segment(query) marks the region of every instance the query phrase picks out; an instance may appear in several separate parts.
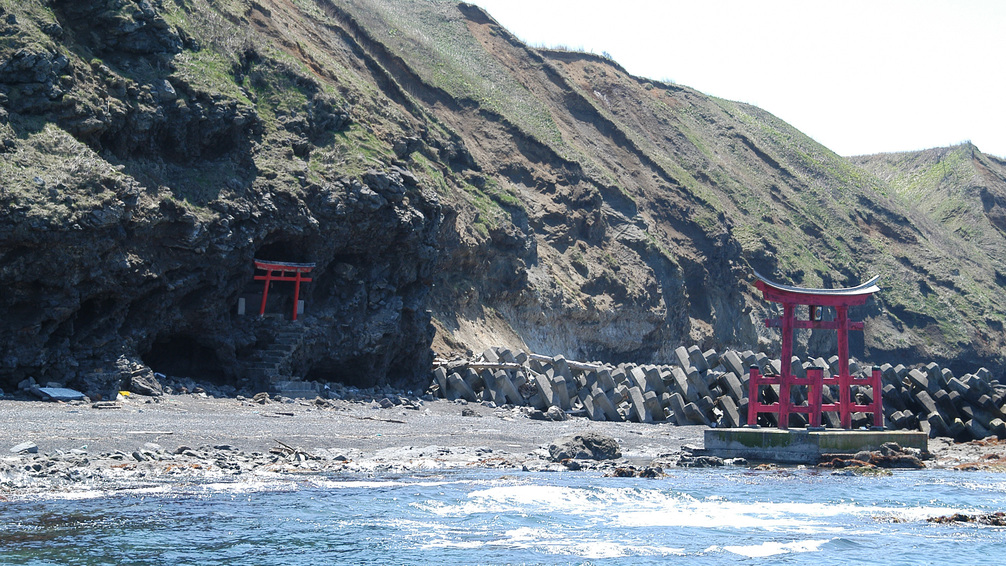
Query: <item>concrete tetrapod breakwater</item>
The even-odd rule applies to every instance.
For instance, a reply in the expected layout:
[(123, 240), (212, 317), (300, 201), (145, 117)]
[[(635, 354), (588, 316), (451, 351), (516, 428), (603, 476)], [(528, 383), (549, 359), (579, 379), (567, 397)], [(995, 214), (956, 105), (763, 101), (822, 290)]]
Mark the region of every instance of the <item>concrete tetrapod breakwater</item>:
[[(541, 412), (540, 418), (564, 419), (566, 414), (579, 414), (595, 420), (699, 424), (731, 428), (746, 425), (749, 368), (756, 365), (765, 376), (780, 373), (781, 362), (762, 353), (706, 350), (680, 347), (675, 350), (673, 363), (664, 365), (588, 363), (492, 347), (473, 359), (437, 360), (429, 392), (436, 396), (502, 405), (529, 406)], [(948, 437), (961, 442), (993, 436), (1006, 439), (1006, 387), (985, 368), (959, 377), (935, 363), (913, 366), (881, 364), (885, 428), (896, 430), (919, 430), (933, 437)], [(794, 355), (791, 361), (793, 373), (802, 378), (810, 367), (822, 367), (836, 375), (838, 371), (838, 357), (802, 360)], [(861, 405), (872, 401), (874, 393), (870, 387), (852, 386), (852, 396)], [(763, 402), (771, 403), (778, 400), (778, 386), (762, 387)], [(873, 422), (868, 414), (854, 414), (853, 428), (869, 427)], [(806, 403), (806, 387), (793, 387), (791, 393), (794, 404)], [(873, 367), (863, 367), (854, 359), (850, 361), (851, 374), (864, 377)], [(836, 386), (823, 388), (823, 403), (830, 403), (839, 397)], [(822, 414), (826, 428), (839, 428), (837, 412)], [(807, 426), (806, 415), (793, 413), (790, 418), (790, 427)], [(761, 414), (758, 424), (776, 427), (776, 414)]]

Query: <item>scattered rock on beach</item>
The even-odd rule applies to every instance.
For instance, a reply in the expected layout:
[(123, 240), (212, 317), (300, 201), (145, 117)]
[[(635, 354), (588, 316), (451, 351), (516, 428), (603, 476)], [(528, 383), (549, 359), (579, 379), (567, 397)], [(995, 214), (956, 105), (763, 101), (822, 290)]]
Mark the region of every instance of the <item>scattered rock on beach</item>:
[(121, 409), (122, 405), (116, 401), (97, 401), (91, 405), (92, 408), (97, 409)]
[(684, 455), (679, 460), (677, 464), (680, 467), (707, 468), (705, 467), (721, 467), (725, 464), (723, 459), (715, 456), (701, 455)]
[(28, 441), (19, 444), (11, 448), (9, 452), (16, 454), (32, 453), (33, 454), (38, 452), (38, 448), (36, 444), (30, 441)]
[(824, 455), (819, 467), (839, 469), (850, 467), (905, 468), (912, 469), (921, 469), (926, 467), (921, 457), (925, 455), (918, 450), (907, 448), (903, 448), (895, 442), (888, 442), (881, 446), (879, 451), (861, 451), (852, 456), (844, 455)]
[(607, 460), (621, 458), (621, 453), (618, 443), (614, 438), (597, 433), (588, 432), (558, 439), (549, 446), (549, 456), (552, 461), (557, 462), (568, 459), (580, 459)]
[(535, 409), (528, 411), (527, 416), (530, 419), (535, 420), (558, 421), (568, 420), (569, 416), (561, 409), (555, 406), (551, 406), (545, 411)]
[(604, 474), (607, 477), (630, 477), (653, 478), (662, 477), (666, 475), (661, 467), (653, 466), (649, 466), (640, 468), (630, 465), (626, 466), (620, 466), (608, 473)]

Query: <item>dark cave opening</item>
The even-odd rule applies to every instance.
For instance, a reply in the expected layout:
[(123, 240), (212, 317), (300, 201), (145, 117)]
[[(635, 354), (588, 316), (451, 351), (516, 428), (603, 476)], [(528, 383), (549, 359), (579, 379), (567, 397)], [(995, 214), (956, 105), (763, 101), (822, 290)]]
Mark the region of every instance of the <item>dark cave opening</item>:
[(207, 346), (189, 334), (175, 334), (155, 341), (150, 350), (141, 357), (144, 363), (156, 372), (175, 377), (186, 377), (208, 381), (215, 384), (223, 384), (227, 382), (227, 376), (223, 366), (215, 350)]
[(89, 298), (81, 303), (80, 307), (77, 311), (74, 320), (74, 326), (77, 332), (83, 332), (88, 331), (99, 325), (114, 309), (116, 305), (116, 297), (109, 295), (99, 295), (94, 297)]
[(314, 364), (305, 376), (305, 381), (316, 381), (324, 383), (340, 383), (347, 386), (362, 388), (367, 388), (375, 385), (374, 380), (375, 372), (373, 356), (359, 356), (345, 361), (336, 361), (330, 358), (320, 360)]
[(266, 243), (259, 247), (255, 254), (255, 259), (270, 261), (281, 262), (306, 263), (311, 261), (307, 243), (302, 240), (294, 239), (278, 239), (278, 240)]

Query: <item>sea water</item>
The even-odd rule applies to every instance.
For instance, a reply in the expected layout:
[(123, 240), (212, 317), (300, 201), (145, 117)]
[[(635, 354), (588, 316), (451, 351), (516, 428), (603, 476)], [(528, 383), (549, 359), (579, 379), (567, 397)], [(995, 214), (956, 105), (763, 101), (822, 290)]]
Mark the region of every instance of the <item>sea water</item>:
[(955, 513), (982, 514), (1006, 510), (1006, 475), (979, 472), (899, 471), (887, 477), (840, 476), (811, 469), (675, 469), (656, 479), (603, 477), (594, 473), (512, 473), (484, 470), (389, 476), (274, 476), (234, 482), (153, 484), (112, 491), (91, 490), (11, 496), (0, 502), (0, 564), (152, 564), (302, 565), (311, 564), (757, 564), (1001, 564), (1006, 540), (1005, 528), (966, 523), (936, 524), (925, 519)]

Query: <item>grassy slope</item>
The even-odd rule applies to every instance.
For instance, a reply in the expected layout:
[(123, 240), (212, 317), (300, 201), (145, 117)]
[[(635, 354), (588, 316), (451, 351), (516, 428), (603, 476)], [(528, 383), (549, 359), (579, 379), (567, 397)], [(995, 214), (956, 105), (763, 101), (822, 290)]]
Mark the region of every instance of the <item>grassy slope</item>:
[[(883, 276), (885, 289), (882, 299), (900, 321), (871, 336), (874, 348), (900, 349), (921, 343), (931, 355), (952, 357), (955, 351), (970, 349), (975, 334), (989, 336), (982, 317), (998, 319), (1003, 309), (987, 299), (995, 296), (995, 284), (986, 276), (988, 264), (967, 254), (976, 263), (960, 277), (960, 287), (947, 279), (959, 266), (962, 244), (943, 224), (935, 223), (909, 199), (764, 111), (750, 106), (705, 97), (680, 87), (647, 84), (616, 74), (617, 80), (596, 81), (587, 85), (626, 131), (632, 131), (638, 146), (703, 200), (712, 203), (732, 221), (731, 234), (744, 248), (744, 256), (753, 267), (771, 275), (810, 286), (849, 285), (875, 273)], [(625, 92), (622, 106), (610, 103), (620, 89)], [(684, 167), (663, 164), (668, 160), (686, 163)], [(661, 103), (638, 105), (655, 98)]]
[[(449, 2), (405, 2), (346, 0), (346, 6), (363, 14), (367, 28), (426, 81), (483, 112), (497, 115), (562, 158), (578, 163), (598, 184), (611, 183), (637, 204), (647, 230), (672, 261), (696, 254), (703, 262), (709, 258), (707, 242), (723, 235), (740, 247), (742, 261), (777, 278), (810, 286), (855, 284), (873, 273), (883, 276), (882, 303), (868, 314), (877, 321), (867, 343), (878, 350), (919, 352), (946, 359), (975, 348), (994, 356), (994, 350), (981, 347), (1003, 314), (1001, 290), (987, 274), (998, 257), (974, 252), (974, 243), (960, 237), (970, 222), (947, 225), (896, 184), (852, 164), (766, 112), (751, 106), (708, 97), (685, 87), (643, 81), (626, 75), (617, 65), (590, 55), (523, 49), (503, 30), (480, 31), (478, 18), (467, 18)], [(546, 75), (567, 91), (557, 101), (548, 87), (528, 80)], [(596, 122), (589, 129), (575, 122), (582, 115)]]
[(915, 268), (925, 273), (929, 288), (919, 287), (921, 305), (935, 313), (946, 313), (940, 320), (940, 327), (951, 326), (953, 316), (974, 324), (976, 341), (991, 343), (1002, 330), (1004, 321), (1002, 275), (1006, 258), (1006, 235), (1002, 219), (1002, 207), (1006, 200), (1006, 163), (984, 154), (969, 143), (953, 147), (851, 158), (853, 162), (886, 181), (898, 199), (917, 213), (920, 224), (926, 226), (932, 256), (916, 258)]

